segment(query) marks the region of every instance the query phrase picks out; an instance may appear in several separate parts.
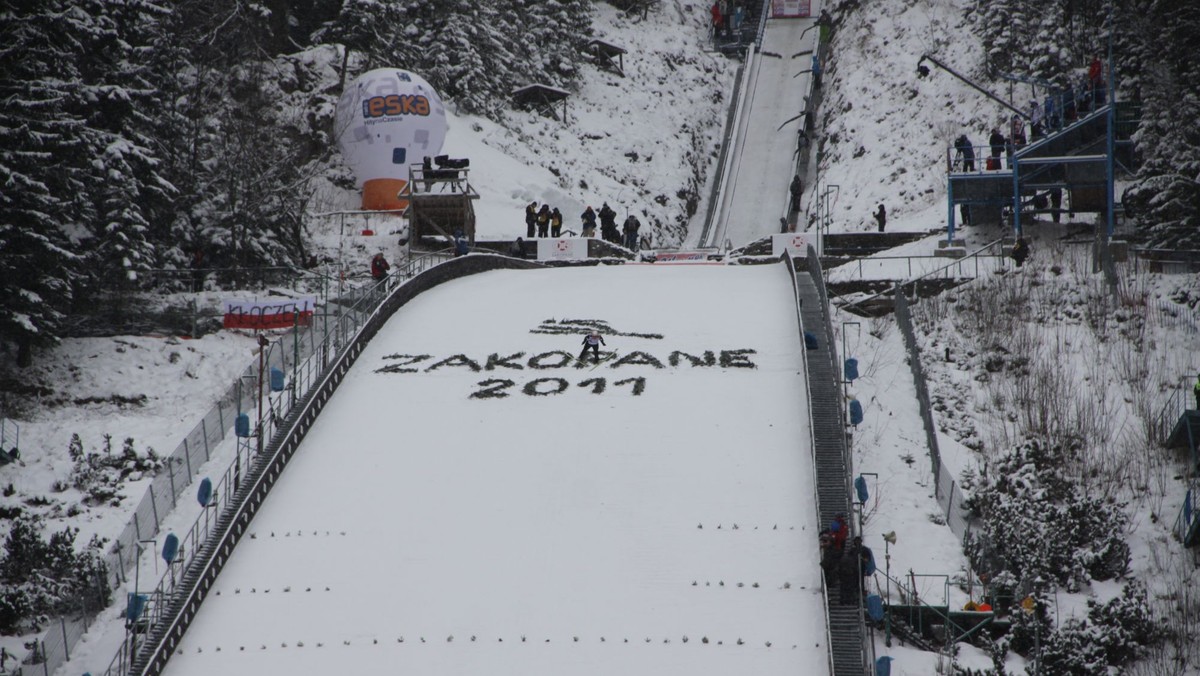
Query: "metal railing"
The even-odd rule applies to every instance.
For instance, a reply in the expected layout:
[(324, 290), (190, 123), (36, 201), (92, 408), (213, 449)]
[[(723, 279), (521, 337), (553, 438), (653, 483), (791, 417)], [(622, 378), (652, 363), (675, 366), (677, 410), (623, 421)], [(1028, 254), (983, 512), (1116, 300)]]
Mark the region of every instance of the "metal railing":
[[(262, 422), (248, 438), (258, 440), (257, 448), (240, 445), (237, 457), (220, 478), (214, 492), (213, 507), (204, 509), (182, 539), (177, 558), (151, 591), (135, 590), (141, 610), (128, 619), (126, 640), (104, 674), (114, 676), (127, 672), (137, 660), (150, 661), (147, 674), (159, 672), (205, 596), (198, 586), (201, 574), (204, 591), (216, 576), (245, 528), (330, 396), (371, 337), (398, 307), (425, 289), (452, 278), (489, 269), (538, 266), (495, 256), (473, 256), (456, 259), (463, 266), (440, 277), (426, 277), (398, 289), (391, 278), (359, 291), (355, 299), (343, 299), (335, 319), (323, 330), (324, 339), (304, 362), (296, 361), (285, 386), (270, 397)], [(405, 281), (449, 258), (442, 251), (411, 260), (395, 277)], [(140, 656), (143, 640), (149, 652)], [(268, 347), (268, 363), (274, 348)]]
[[(969, 259), (987, 255), (996, 256), (1003, 255), (999, 253), (988, 254), (987, 252), (997, 250), (1002, 252), (1003, 237), (988, 243), (979, 249), (961, 258), (954, 259), (946, 265), (917, 277), (896, 285), (901, 288), (915, 286), (922, 281), (944, 273), (949, 270), (956, 268)], [(848, 310), (888, 294), (894, 293), (895, 291), (888, 289), (840, 306), (840, 310)]]
[[(873, 279), (890, 279), (899, 260), (904, 262), (906, 271), (905, 279), (913, 279), (915, 262), (917, 275), (938, 273), (943, 278), (974, 278), (980, 275), (980, 259), (992, 258), (996, 259), (993, 263), (1003, 264), (1003, 256), (1000, 251), (985, 255), (975, 255), (954, 260), (947, 265), (945, 257), (925, 255), (903, 256), (871, 256), (857, 259), (830, 269), (829, 276), (832, 282)], [(882, 276), (867, 277), (867, 272), (879, 272)]]
[[(337, 312), (315, 315), (313, 327), (303, 332), (297, 330), (270, 343), (260, 363), (251, 365), (230, 391), (237, 392), (238, 406), (227, 410), (219, 403), (217, 409), (218, 416), (209, 429), (208, 416), (202, 425), (204, 461), (208, 458), (210, 447), (225, 438), (239, 412), (260, 408), (255, 393), (268, 375), (262, 372), (274, 367), (288, 373), (283, 389), (266, 395), (261, 403), (260, 418), (246, 439), (258, 440), (260, 444), (239, 443), (235, 459), (214, 482), (212, 499), (179, 540), (178, 554), (151, 590), (136, 588), (131, 593), (139, 598), (127, 604), (126, 639), (104, 673), (110, 676), (127, 673), (140, 644), (140, 639), (160, 621), (165, 607), (184, 571), (193, 562), (211, 533), (219, 514), (232, 504), (238, 489), (250, 474), (263, 440), (272, 438), (297, 402), (317, 383), (341, 347), (347, 343), (386, 297), (391, 283), (386, 280), (372, 286), (354, 290), (332, 303)], [(155, 505), (154, 517), (143, 530), (135, 514), (133, 542), (125, 547), (134, 555), (128, 559), (135, 565), (143, 549), (140, 542), (158, 532), (159, 512)], [(177, 497), (189, 485), (193, 473), (189, 462), (187, 481), (181, 482), (179, 491), (175, 491), (175, 478), (171, 478), (170, 504), (162, 504), (162, 516), (174, 508)], [(153, 505), (158, 504), (152, 485), (148, 495)], [(185, 438), (184, 447), (189, 448), (189, 441)], [(305, 357), (301, 359), (301, 343)], [(127, 562), (122, 558), (122, 570)]]

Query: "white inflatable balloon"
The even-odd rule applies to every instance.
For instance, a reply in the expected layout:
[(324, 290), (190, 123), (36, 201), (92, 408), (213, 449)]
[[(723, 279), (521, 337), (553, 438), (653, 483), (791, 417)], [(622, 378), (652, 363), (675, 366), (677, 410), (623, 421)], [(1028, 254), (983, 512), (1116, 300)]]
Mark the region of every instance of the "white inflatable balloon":
[(397, 196), (407, 182), (409, 165), (440, 153), (447, 130), (445, 109), (438, 95), (422, 77), (408, 71), (394, 68), (381, 68), (364, 73), (348, 86), (339, 100), (336, 113), (336, 132), (343, 157), (354, 172), (363, 193), (362, 208), (366, 210), (404, 209), (408, 203)]

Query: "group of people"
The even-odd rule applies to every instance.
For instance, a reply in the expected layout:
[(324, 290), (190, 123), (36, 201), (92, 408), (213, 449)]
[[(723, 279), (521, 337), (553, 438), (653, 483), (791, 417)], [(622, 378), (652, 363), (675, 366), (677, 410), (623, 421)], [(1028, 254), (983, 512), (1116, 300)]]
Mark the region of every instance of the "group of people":
[(617, 214), (605, 201), (598, 213), (589, 205), (581, 215), (582, 227), (581, 237), (595, 237), (597, 221), (599, 221), (601, 238), (605, 241), (634, 250), (639, 249), (639, 234), (641, 226), (640, 220), (633, 214), (628, 214), (620, 229), (617, 225)]
[(719, 35), (728, 36), (738, 31), (746, 17), (747, 10), (744, 6), (744, 0), (714, 0), (710, 10), (712, 20), (713, 36)]
[(821, 564), (827, 588), (838, 587), (839, 602), (843, 604), (852, 604), (857, 603), (863, 591), (862, 579), (875, 574), (875, 563), (872, 550), (863, 544), (861, 536), (850, 537), (850, 525), (844, 513), (838, 513), (828, 527), (820, 531), (819, 538), (821, 557)]
[[(1013, 113), (1007, 120), (1008, 137), (1001, 131), (1005, 124), (1003, 120), (991, 129), (988, 142), (989, 155), (984, 165), (985, 169), (991, 171), (1001, 170), (1001, 154), (1007, 158), (1007, 166), (1011, 170), (1013, 154), (1030, 141), (1036, 141), (1049, 133), (1059, 130), (1066, 124), (1104, 104), (1106, 99), (1106, 87), (1103, 77), (1103, 65), (1098, 57), (1093, 57), (1087, 72), (1075, 89), (1049, 94), (1040, 104), (1036, 99), (1029, 103), (1024, 114)], [(975, 150), (967, 135), (963, 133), (955, 141), (955, 170), (966, 172), (975, 172)], [(1026, 136), (1026, 119), (1030, 133)]]
[(527, 238), (540, 237), (561, 237), (563, 217), (558, 207), (551, 208), (548, 204), (539, 205), (536, 201), (532, 201), (526, 208), (525, 217)]

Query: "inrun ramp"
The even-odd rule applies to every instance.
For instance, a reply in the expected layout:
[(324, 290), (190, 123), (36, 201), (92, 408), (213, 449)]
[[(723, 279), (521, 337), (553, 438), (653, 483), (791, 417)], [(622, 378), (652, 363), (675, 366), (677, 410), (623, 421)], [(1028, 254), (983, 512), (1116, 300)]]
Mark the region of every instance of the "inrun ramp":
[[(168, 675), (384, 673), (490, 674), (532, 676), (639, 674), (829, 674), (803, 358), (790, 275), (783, 265), (761, 266), (624, 266), (488, 272), (441, 285), (404, 306), (375, 336), (325, 409), (238, 545), (166, 668)], [(595, 367), (575, 364), (584, 328), (598, 326), (615, 356)]]
[(796, 170), (796, 140), (798, 131), (803, 127), (803, 113), (807, 106), (806, 95), (810, 90), (812, 51), (815, 47), (818, 31), (814, 26), (818, 3), (814, 3), (814, 16), (809, 18), (768, 19), (760, 51), (755, 56), (743, 108), (733, 143), (734, 158), (724, 179), (725, 200), (717, 216), (718, 244), (727, 238), (737, 247), (780, 231), (780, 218), (785, 216), (789, 198), (789, 187)]

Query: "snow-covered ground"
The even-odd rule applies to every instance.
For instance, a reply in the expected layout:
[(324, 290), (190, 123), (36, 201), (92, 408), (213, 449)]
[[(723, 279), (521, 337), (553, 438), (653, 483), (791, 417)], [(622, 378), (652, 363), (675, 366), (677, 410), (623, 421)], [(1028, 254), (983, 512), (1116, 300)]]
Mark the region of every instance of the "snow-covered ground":
[[(485, 664), (498, 673), (724, 672), (822, 673), (826, 650), (803, 361), (790, 281), (781, 265), (755, 267), (651, 266), (485, 273), (443, 285), (402, 308), (363, 353), (288, 467), (169, 665), (169, 674), (372, 672), (380, 663), (466, 674)], [(613, 358), (597, 367), (576, 364), (581, 322), (601, 322)], [(714, 363), (695, 366), (685, 354)]]

